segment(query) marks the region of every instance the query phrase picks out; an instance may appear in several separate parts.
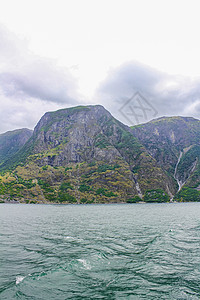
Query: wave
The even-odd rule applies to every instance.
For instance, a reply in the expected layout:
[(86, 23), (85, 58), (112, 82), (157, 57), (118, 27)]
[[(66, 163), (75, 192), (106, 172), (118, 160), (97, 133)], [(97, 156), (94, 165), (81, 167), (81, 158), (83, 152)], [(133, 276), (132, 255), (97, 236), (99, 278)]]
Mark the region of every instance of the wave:
[(18, 275), (20, 276), (16, 276), (16, 285), (17, 285), (24, 280), (26, 276), (22, 276)]

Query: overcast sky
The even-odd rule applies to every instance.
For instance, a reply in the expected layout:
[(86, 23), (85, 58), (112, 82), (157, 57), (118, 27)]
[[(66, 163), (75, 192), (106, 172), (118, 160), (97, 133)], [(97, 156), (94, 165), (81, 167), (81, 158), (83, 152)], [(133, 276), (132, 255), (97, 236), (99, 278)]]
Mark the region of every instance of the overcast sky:
[[(147, 121), (152, 118), (167, 115), (178, 115), (200, 117), (200, 47), (199, 30), (200, 26), (199, 9), (199, 0), (75, 0), (0, 0), (0, 115), (1, 123), (0, 132), (23, 127), (33, 128), (42, 115), (47, 111), (82, 104), (102, 104), (117, 118), (129, 125)], [(139, 100), (133, 96), (138, 91), (142, 96)], [(140, 107), (141, 103), (146, 109), (146, 115)], [(132, 114), (133, 109), (138, 118)]]

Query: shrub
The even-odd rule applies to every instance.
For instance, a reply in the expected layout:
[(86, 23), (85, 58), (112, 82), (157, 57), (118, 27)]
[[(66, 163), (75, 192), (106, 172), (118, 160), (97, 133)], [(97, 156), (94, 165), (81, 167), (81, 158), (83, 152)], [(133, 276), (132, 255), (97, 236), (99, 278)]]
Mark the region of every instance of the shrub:
[(28, 203), (32, 204), (36, 204), (36, 201), (32, 200)]
[(169, 195), (168, 195), (161, 189), (153, 189), (155, 190), (151, 189), (153, 190), (147, 190), (145, 193), (143, 200), (146, 202), (165, 202), (169, 201)]
[(59, 192), (58, 197), (59, 202), (62, 202), (60, 203), (64, 202), (75, 203), (77, 202), (75, 197), (69, 194), (70, 193)]
[(72, 167), (66, 167), (65, 170), (66, 173), (67, 171), (72, 169)]
[(136, 203), (141, 201), (141, 198), (137, 195), (132, 198), (127, 199), (127, 203)]
[(98, 188), (96, 191), (97, 196), (98, 195), (103, 194), (105, 193), (105, 189), (103, 188)]
[(81, 204), (83, 204), (87, 202), (87, 199), (86, 198), (82, 198), (80, 201)]
[(97, 195), (103, 195), (107, 197), (113, 197), (118, 195), (115, 194), (111, 191), (107, 191), (107, 189), (100, 187), (102, 188), (97, 189), (96, 192)]
[(176, 196), (175, 194), (174, 200), (176, 201), (185, 202), (190, 201), (188, 202), (193, 201), (200, 201), (200, 192), (195, 189), (188, 187), (183, 187), (177, 194)]
[(73, 190), (73, 187), (70, 182), (63, 182), (60, 187), (60, 191), (67, 191), (69, 189)]
[(83, 184), (81, 184), (79, 188), (80, 193), (81, 192), (85, 192), (90, 190), (90, 186)]
[(113, 165), (103, 164), (104, 165), (99, 165), (97, 171), (97, 172), (101, 173), (102, 172), (106, 172), (108, 170), (115, 170), (115, 169), (120, 167), (120, 166), (116, 164), (117, 165)]
[(43, 166), (42, 168), (43, 170), (47, 170), (48, 168), (47, 164), (46, 166)]

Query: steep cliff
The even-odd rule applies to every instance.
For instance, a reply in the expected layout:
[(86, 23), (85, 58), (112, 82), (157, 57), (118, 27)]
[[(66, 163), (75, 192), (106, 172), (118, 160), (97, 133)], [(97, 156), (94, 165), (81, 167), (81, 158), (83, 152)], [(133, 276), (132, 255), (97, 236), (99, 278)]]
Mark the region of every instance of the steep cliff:
[[(174, 178), (174, 186), (176, 183), (176, 192), (178, 192), (174, 199), (190, 200), (188, 197), (183, 196), (183, 191), (189, 190), (187, 189), (197, 189), (200, 185), (200, 121), (194, 118), (182, 117), (163, 117), (144, 124), (132, 127), (132, 134), (137, 137), (141, 144), (143, 144), (145, 148), (151, 156), (155, 158), (159, 166), (166, 171), (169, 177)], [(181, 190), (184, 186), (182, 193)]]
[(166, 173), (151, 155), (147, 152), (145, 148), (132, 133), (131, 129), (118, 121), (107, 111), (100, 105), (94, 106), (80, 106), (47, 113), (40, 120), (34, 130), (33, 134), (26, 144), (11, 158), (4, 163), (1, 169), (5, 172), (10, 169), (7, 178), (2, 177), (2, 184), (0, 192), (4, 198), (9, 197), (23, 201), (27, 201), (31, 200), (78, 203), (93, 202), (111, 202), (138, 201), (145, 195), (146, 191), (160, 189), (164, 195), (167, 194), (172, 195), (175, 191), (173, 183)]

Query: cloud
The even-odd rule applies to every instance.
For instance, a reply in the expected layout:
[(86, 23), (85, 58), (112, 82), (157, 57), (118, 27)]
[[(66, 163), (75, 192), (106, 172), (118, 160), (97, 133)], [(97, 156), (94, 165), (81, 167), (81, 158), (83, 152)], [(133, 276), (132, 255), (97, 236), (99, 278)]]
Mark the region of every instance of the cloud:
[(18, 97), (26, 99), (27, 97), (31, 97), (47, 101), (58, 103), (73, 104), (78, 103), (75, 96), (76, 86), (73, 80), (67, 71), (58, 69), (50, 62), (45, 61), (41, 59), (30, 64), (19, 71), (3, 72), (0, 75), (0, 84), (5, 95), (9, 97)]
[[(10, 32), (0, 24), (0, 113), (1, 125), (0, 132), (17, 128), (24, 127), (33, 128), (41, 117), (45, 112), (75, 105), (82, 104), (86, 100), (78, 93), (78, 81), (72, 76), (74, 66), (69, 69), (60, 67), (55, 60), (42, 57), (38, 55), (31, 53), (28, 41), (21, 38)], [(94, 97), (95, 103), (103, 105), (118, 119), (129, 125), (148, 121), (154, 117), (156, 111), (156, 117), (176, 115), (192, 116), (200, 119), (200, 78), (193, 79), (181, 76), (170, 75), (140, 63), (132, 61), (110, 70), (106, 78), (99, 86)], [(142, 110), (138, 107), (141, 103), (132, 101), (131, 98), (138, 91), (147, 100), (141, 100), (146, 109), (146, 118)], [(138, 117), (138, 121), (130, 110), (134, 108), (134, 112)], [(122, 108), (126, 105), (124, 112), (122, 114)], [(154, 110), (150, 110), (153, 106)]]
[(0, 133), (20, 128), (34, 128), (36, 124), (43, 114), (47, 111), (51, 111), (56, 110), (59, 108), (56, 103), (51, 103), (35, 99), (21, 100), (15, 101), (4, 96), (4, 95), (0, 94), (1, 107), (0, 108), (0, 118), (1, 122)]
[[(185, 116), (192, 116), (200, 119), (200, 78), (193, 79), (182, 76), (167, 74), (140, 63), (132, 61), (133, 62), (128, 62), (110, 71), (106, 79), (101, 83), (96, 92), (96, 98), (102, 101), (106, 108), (110, 110), (115, 117), (128, 124), (131, 125), (148, 121), (155, 117), (180, 115)], [(139, 103), (135, 97), (131, 98), (137, 91), (145, 98), (141, 98)], [(146, 110), (146, 117), (139, 106), (141, 105), (148, 110)], [(134, 110), (133, 115), (130, 110), (130, 109)], [(138, 118), (135, 117), (137, 114)]]
[(79, 102), (80, 97), (78, 90), (77, 80), (72, 75), (68, 69), (59, 67), (55, 60), (41, 57), (30, 52), (28, 48), (28, 41), (19, 38), (0, 25), (0, 108), (1, 106), (0, 113), (1, 121), (4, 120), (1, 124), (0, 132), (4, 132), (6, 130), (15, 129), (15, 127), (22, 127), (26, 126), (32, 128), (46, 111), (77, 105)]
[(2, 91), (6, 96), (13, 97), (32, 97), (43, 100), (58, 103), (75, 104), (78, 95), (77, 90), (78, 88), (72, 75), (68, 70), (57, 66), (55, 60), (52, 60), (32, 54), (28, 49), (28, 44), (26, 41), (18, 39), (16, 36), (2, 27), (0, 27), (0, 38), (1, 42), (0, 53), (0, 84)]

